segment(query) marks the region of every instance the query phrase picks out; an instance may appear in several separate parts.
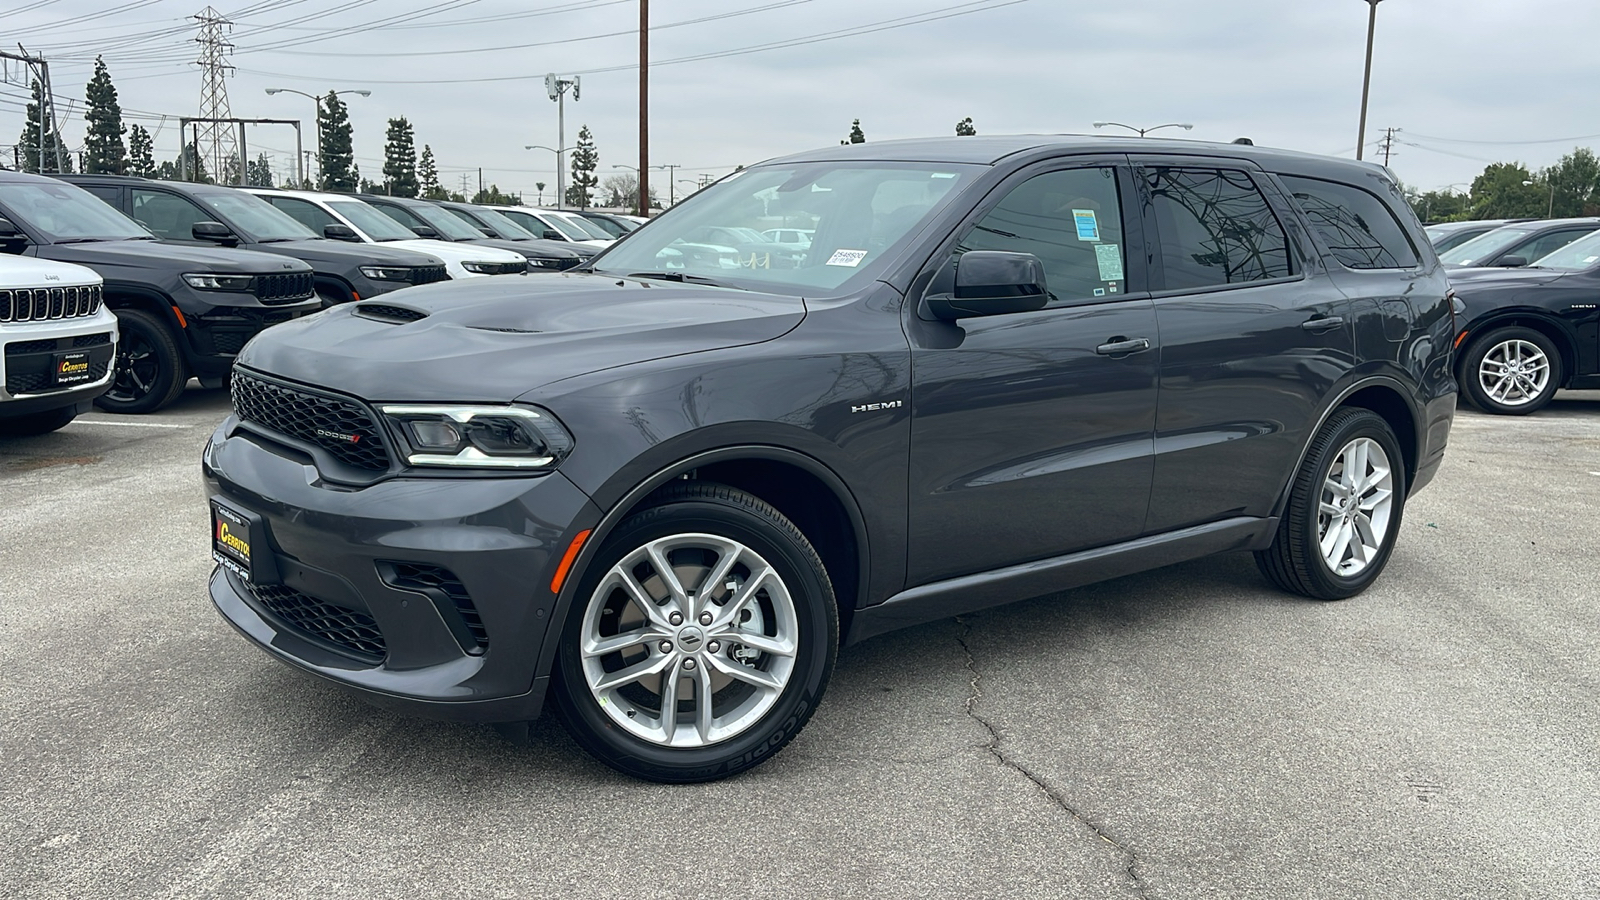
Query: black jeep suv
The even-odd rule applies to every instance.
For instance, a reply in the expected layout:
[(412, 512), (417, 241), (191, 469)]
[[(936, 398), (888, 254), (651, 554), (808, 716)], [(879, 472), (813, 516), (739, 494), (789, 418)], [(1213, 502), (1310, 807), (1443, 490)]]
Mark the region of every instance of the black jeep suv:
[(205, 383), (221, 385), (242, 345), (267, 326), (306, 315), (321, 308), (313, 289), (313, 270), (300, 260), (236, 249), (189, 247), (157, 241), (146, 229), (78, 187), (46, 176), (0, 171), (0, 250), (88, 266), (104, 279), (104, 304), (116, 313), (120, 335), (112, 386), (94, 402), (114, 412), (142, 413), (157, 410), (176, 399), (192, 374)]
[[(233, 410), (202, 454), (218, 564), (209, 592), (225, 618), (266, 653), (386, 704), (456, 720), (527, 723), (550, 696), (580, 743), (619, 771), (666, 782), (714, 779), (762, 762), (793, 737), (817, 707), (840, 646), (897, 628), (1221, 551), (1252, 550), (1271, 583), (1326, 601), (1355, 595), (1377, 579), (1394, 547), (1407, 497), (1434, 477), (1443, 456), (1457, 396), (1449, 360), (1456, 327), (1441, 266), (1391, 177), (1376, 165), (1238, 146), (1150, 139), (964, 137), (836, 147), (752, 166), (694, 195), (571, 274), (430, 286), (275, 329), (247, 347), (233, 376)], [(815, 239), (795, 268), (678, 253), (684, 237), (706, 227), (813, 229)]]
[(256, 195), (220, 186), (151, 180), (129, 176), (93, 175), (57, 175), (62, 179), (78, 185), (140, 223), (163, 241), (209, 246), (237, 247), (291, 257), (305, 262), (313, 268), (316, 293), (324, 306), (374, 297), (407, 286), (450, 280), (443, 262), (426, 254), (373, 244), (356, 244), (324, 238)]

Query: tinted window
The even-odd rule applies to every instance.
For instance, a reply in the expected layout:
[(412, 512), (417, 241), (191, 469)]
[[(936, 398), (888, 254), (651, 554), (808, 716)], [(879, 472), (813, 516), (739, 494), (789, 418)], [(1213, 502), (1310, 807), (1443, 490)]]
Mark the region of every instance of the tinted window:
[(193, 241), (192, 226), (198, 222), (216, 220), (200, 208), (183, 197), (163, 191), (135, 188), (131, 190), (133, 218), (163, 240)]
[(209, 190), (198, 193), (196, 199), (211, 211), (226, 217), (224, 223), (247, 235), (253, 240), (265, 242), (313, 239), (321, 236), (320, 229), (313, 231), (255, 195), (234, 190)]
[(1121, 209), (1114, 168), (1082, 168), (1037, 175), (1015, 188), (961, 239), (956, 248), (956, 255), (973, 250), (993, 250), (1031, 253), (1043, 261), (1052, 302), (1072, 303), (1120, 294), (1125, 291)]
[(114, 207), (118, 206), (120, 199), (119, 194), (120, 188), (116, 186), (96, 185), (79, 185), (85, 190)]
[(1375, 195), (1357, 187), (1309, 178), (1281, 176), (1298, 204), (1335, 258), (1346, 267), (1356, 269), (1411, 268), (1418, 264), (1417, 255), (1392, 211)]
[(1145, 170), (1158, 229), (1166, 290), (1184, 290), (1286, 277), (1293, 274), (1286, 233), (1269, 207), (1266, 199), (1247, 175), (1237, 171), (1153, 167)]
[(0, 211), (19, 225), (30, 227), (52, 241), (150, 239), (150, 233), (117, 210), (76, 186), (59, 182), (39, 180), (0, 184)]
[(342, 224), (334, 217), (310, 202), (295, 198), (271, 196), (265, 198), (270, 203), (320, 236), (325, 226), (332, 224)]
[(1521, 256), (1530, 262), (1556, 251), (1591, 232), (1591, 228), (1547, 233), (1512, 249), (1509, 254)]

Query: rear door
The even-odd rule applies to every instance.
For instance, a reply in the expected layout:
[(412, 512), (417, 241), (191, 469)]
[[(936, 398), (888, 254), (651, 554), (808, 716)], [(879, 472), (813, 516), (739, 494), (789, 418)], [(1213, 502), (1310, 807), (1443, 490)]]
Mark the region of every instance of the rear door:
[(1158, 533), (1239, 516), (1267, 516), (1287, 482), (1331, 389), (1352, 366), (1352, 339), (1346, 299), (1327, 278), (1288, 202), (1255, 165), (1241, 160), (1152, 156), (1135, 159), (1140, 186), (1147, 194), (1155, 264), (1151, 283), (1162, 342), (1152, 498), (1145, 531)]
[(1109, 544), (1139, 536), (1148, 504), (1156, 391), (1157, 332), (1153, 306), (1144, 285), (1143, 236), (1125, 157), (1067, 159), (1025, 169), (997, 187), (966, 219), (936, 255), (913, 297), (952, 292), (955, 261), (968, 250), (1005, 250), (1036, 254), (1044, 264), (1051, 299), (1045, 309), (946, 322), (913, 307), (905, 312), (913, 365), (908, 574), (913, 585)]

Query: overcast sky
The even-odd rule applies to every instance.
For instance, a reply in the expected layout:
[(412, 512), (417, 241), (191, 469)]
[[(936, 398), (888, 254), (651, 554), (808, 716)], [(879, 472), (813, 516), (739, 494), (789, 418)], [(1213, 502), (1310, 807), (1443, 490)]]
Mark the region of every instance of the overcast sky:
[[(1261, 144), (1349, 157), (1356, 145), (1367, 6), (1362, 0), (656, 0), (651, 5), (651, 163), (678, 164), (677, 179), (724, 174), (736, 165), (838, 142), (858, 117), (869, 140), (952, 134), (957, 120), (971, 115), (980, 133), (1088, 133), (1099, 119), (1146, 127), (1172, 122), (1194, 123), (1187, 137), (1224, 142), (1245, 134)], [(304, 119), (310, 148), (312, 100), (263, 89), (370, 89), (371, 97), (347, 97), (362, 175), (379, 181), (386, 119), (406, 115), (438, 158), (443, 183), (459, 190), (462, 173), (532, 197), (539, 180), (554, 192), (553, 155), (523, 145), (556, 145), (556, 106), (545, 95), (543, 74), (583, 72), (581, 100), (567, 103), (568, 145), (584, 123), (596, 135), (602, 176), (638, 161), (638, 0), (242, 0), (217, 5), (233, 22), (233, 75), (226, 81), (233, 116)], [(1391, 167), (1404, 182), (1431, 189), (1469, 181), (1490, 161), (1519, 160), (1537, 169), (1579, 145), (1600, 145), (1599, 57), (1600, 1), (1579, 0), (1384, 0), (1378, 8), (1368, 158), (1387, 127), (1400, 128)], [(194, 22), (199, 0), (128, 0), (109, 13), (103, 0), (10, 0), (0, 25), (0, 45), (49, 57), (64, 137), (82, 147), (82, 97), (95, 53), (103, 51), (128, 116), (156, 133), (157, 160), (175, 157), (179, 142), (176, 116), (198, 114), (201, 90)], [(10, 84), (0, 85), (0, 147), (18, 139), (26, 95), (16, 63), (9, 63)], [(292, 131), (263, 127), (250, 131), (249, 152), (269, 151), (280, 174), (293, 156)], [(881, 25), (883, 30), (744, 54), (675, 63), (671, 61)]]

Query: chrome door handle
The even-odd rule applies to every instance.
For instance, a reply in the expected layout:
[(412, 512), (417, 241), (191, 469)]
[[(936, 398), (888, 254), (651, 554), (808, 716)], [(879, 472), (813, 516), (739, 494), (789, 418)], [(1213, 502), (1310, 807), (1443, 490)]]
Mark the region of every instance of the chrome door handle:
[(1119, 336), (1104, 344), (1097, 347), (1096, 352), (1101, 355), (1110, 356), (1124, 355), (1144, 351), (1150, 349), (1152, 343), (1146, 338), (1127, 339)]
[(1324, 317), (1315, 317), (1302, 323), (1300, 327), (1305, 330), (1313, 332), (1324, 332), (1344, 325), (1344, 319), (1339, 316), (1326, 316)]

